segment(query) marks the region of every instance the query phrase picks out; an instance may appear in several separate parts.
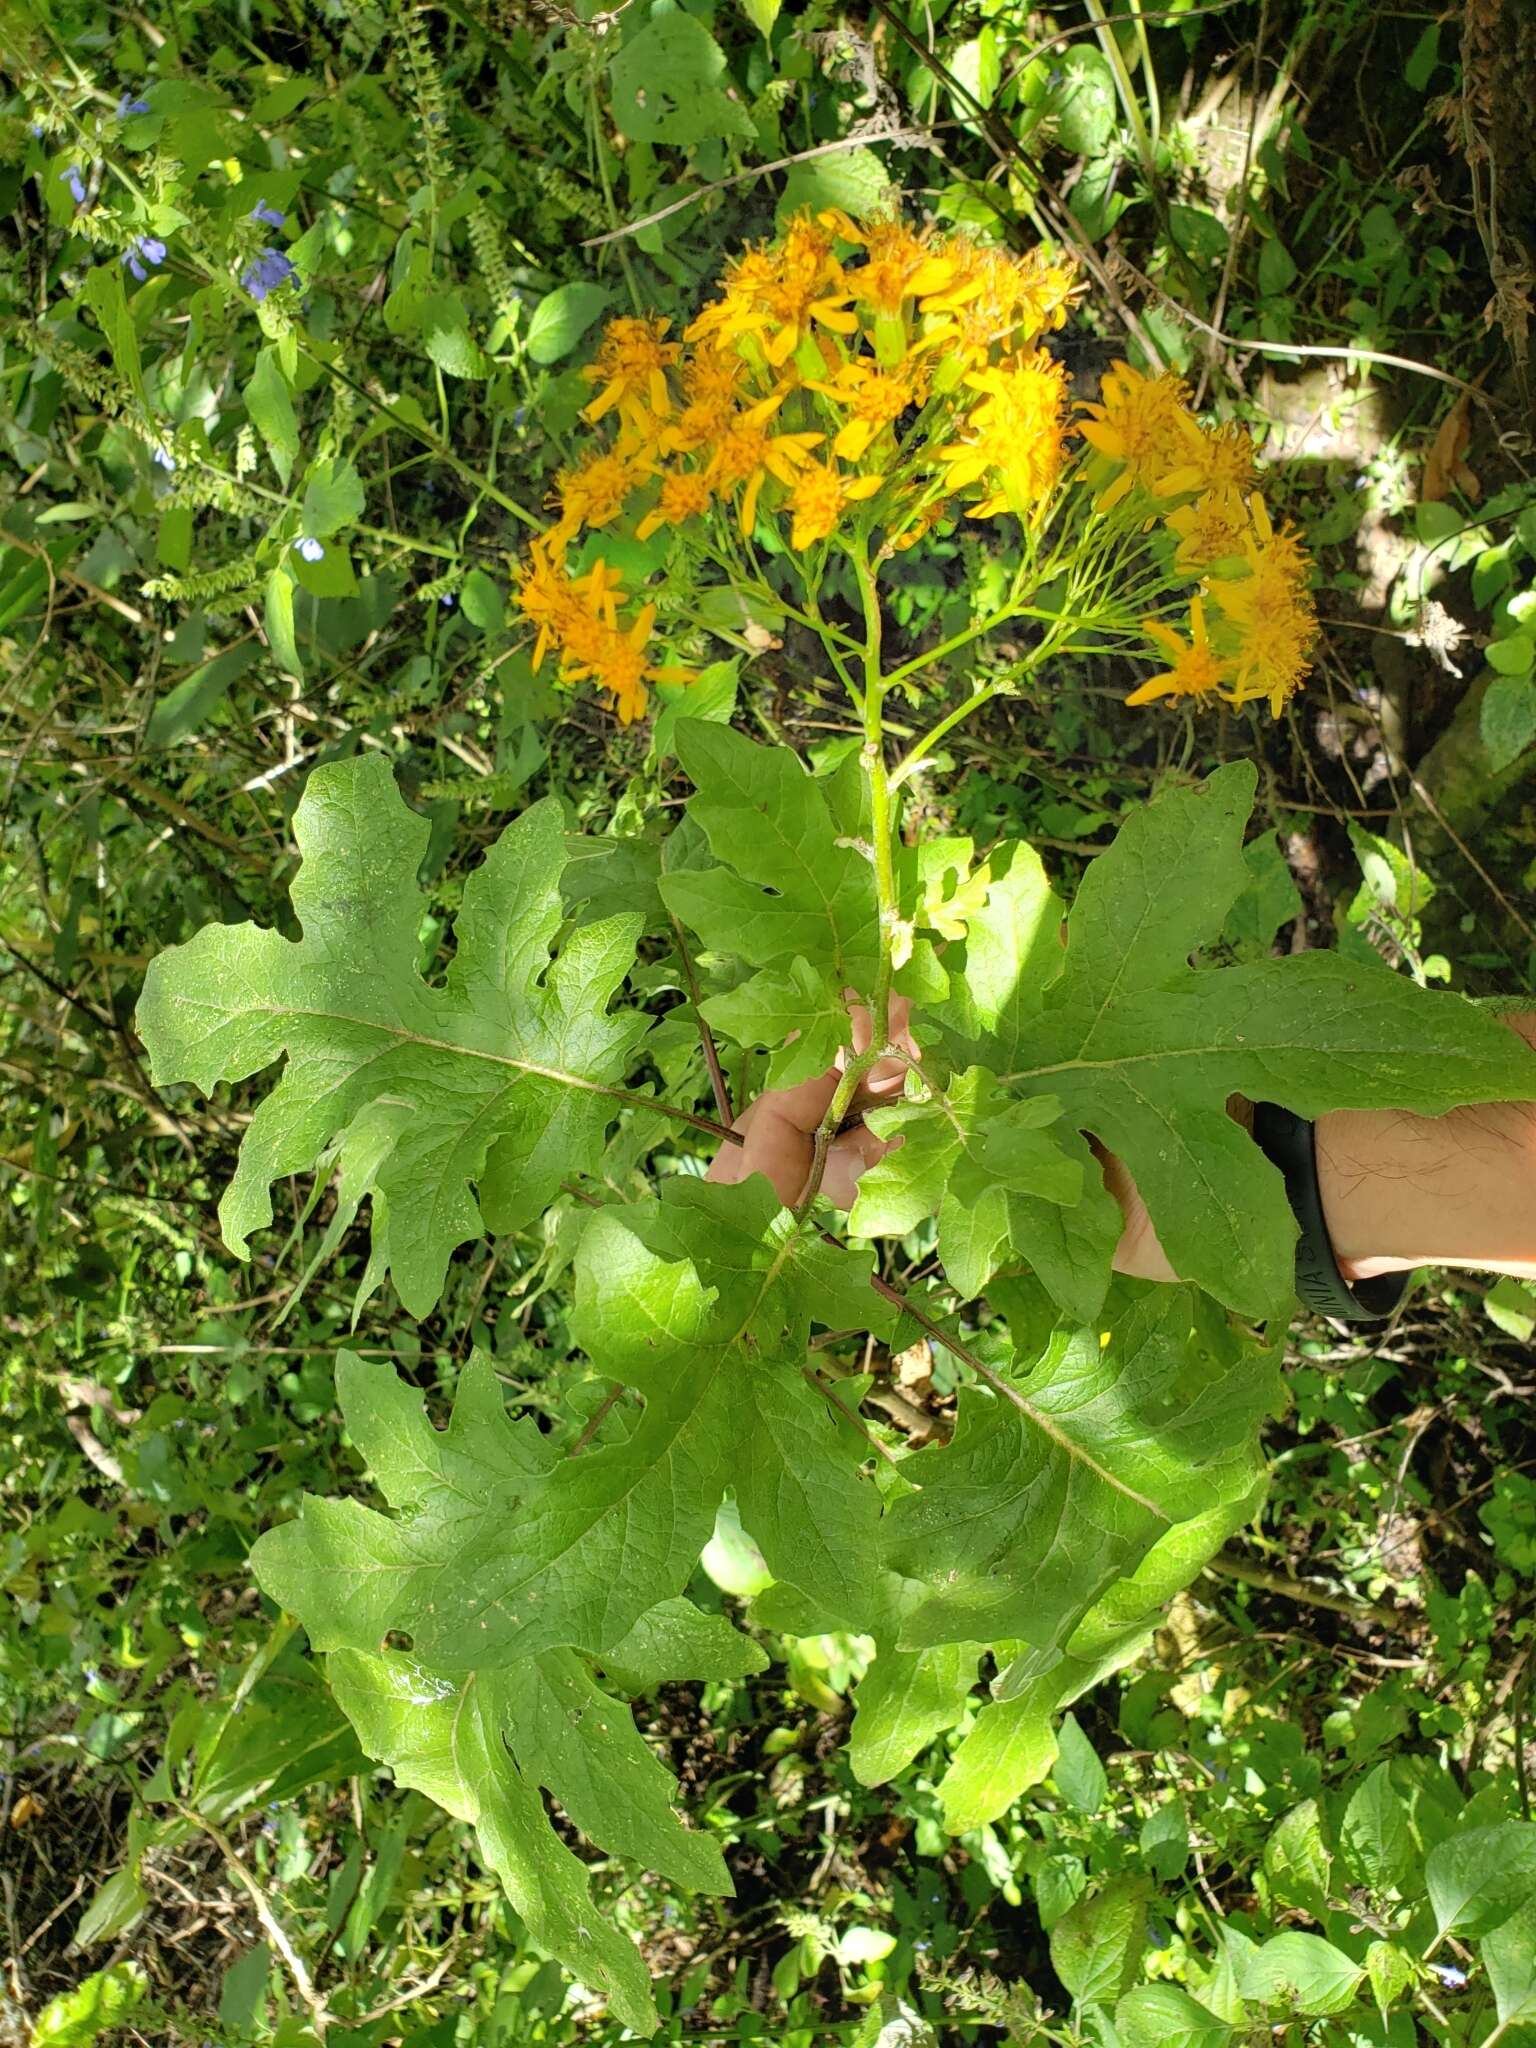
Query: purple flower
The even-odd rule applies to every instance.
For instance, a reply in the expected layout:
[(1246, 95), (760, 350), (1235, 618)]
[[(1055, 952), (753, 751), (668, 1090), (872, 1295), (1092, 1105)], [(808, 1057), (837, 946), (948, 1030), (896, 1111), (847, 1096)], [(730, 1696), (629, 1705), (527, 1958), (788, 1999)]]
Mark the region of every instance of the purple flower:
[(167, 251), (166, 244), (156, 237), (140, 236), (121, 257), (120, 262), (128, 268), (137, 282), (144, 282), (147, 274), (144, 266), (157, 267), (164, 262)]
[(74, 202), (77, 207), (85, 205), (87, 196), (86, 189), (78, 165), (71, 164), (59, 173), (60, 181), (68, 184)]
[(303, 560), (309, 563), (316, 563), (324, 557), (325, 549), (322, 542), (317, 538), (310, 536), (302, 536), (296, 543), (297, 552)]
[(286, 217), (284, 213), (264, 201), (259, 200), (252, 209), (250, 218), (275, 228), (284, 227)]
[(153, 463), (168, 473), (174, 473), (176, 466), (175, 462), (167, 450), (158, 447), (153, 451)]
[(439, 601), (441, 608), (448, 609), (453, 608), (456, 601), (454, 593), (450, 592), (441, 595)]
[(241, 283), (258, 304), (294, 276), (295, 267), (281, 251), (269, 246), (262, 251), (261, 256), (242, 273)]
[(44, 131), (41, 124), (34, 122), (30, 124), (30, 132), (34, 138), (41, 139)]
[(120, 98), (117, 109), (117, 116), (121, 121), (131, 116), (150, 112), (149, 103), (144, 98), (132, 96), (126, 89)]

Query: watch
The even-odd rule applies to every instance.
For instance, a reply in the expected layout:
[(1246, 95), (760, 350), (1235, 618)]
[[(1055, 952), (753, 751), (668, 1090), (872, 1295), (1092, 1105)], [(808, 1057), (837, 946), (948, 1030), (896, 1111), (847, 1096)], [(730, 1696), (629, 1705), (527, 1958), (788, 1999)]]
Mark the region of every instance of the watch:
[(1384, 1322), (1404, 1297), (1408, 1273), (1387, 1274), (1349, 1283), (1341, 1272), (1328, 1233), (1318, 1180), (1314, 1123), (1272, 1102), (1254, 1103), (1252, 1136), (1267, 1158), (1280, 1170), (1299, 1231), (1296, 1253), (1296, 1291), (1303, 1304), (1315, 1313), (1354, 1323)]

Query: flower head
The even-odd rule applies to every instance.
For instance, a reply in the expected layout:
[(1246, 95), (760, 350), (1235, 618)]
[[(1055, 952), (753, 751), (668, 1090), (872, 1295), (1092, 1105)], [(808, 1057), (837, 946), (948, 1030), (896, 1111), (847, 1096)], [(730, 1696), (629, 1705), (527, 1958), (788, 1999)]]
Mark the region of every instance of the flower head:
[(117, 118), (122, 121), (134, 115), (144, 114), (151, 111), (149, 103), (145, 98), (135, 96), (125, 89), (117, 105)]
[(1176, 413), (1175, 423), (1184, 443), (1180, 462), (1156, 484), (1158, 496), (1175, 496), (1190, 492), (1246, 493), (1253, 485), (1255, 459), (1252, 438), (1243, 426), (1233, 423), (1213, 428), (1200, 426), (1187, 412)]
[(520, 578), (517, 607), (539, 628), (533, 664), (539, 668), (552, 646), (559, 649), (561, 677), (567, 681), (595, 680), (613, 695), (620, 722), (628, 725), (645, 712), (649, 684), (656, 680), (686, 682), (693, 679), (688, 671), (651, 664), (645, 653), (655, 618), (655, 605), (645, 604), (628, 627), (620, 626), (616, 612), (622, 595), (621, 578), (599, 560), (586, 575), (573, 579), (565, 569), (561, 545), (551, 536), (534, 542)]
[(1154, 619), (1143, 620), (1143, 630), (1160, 646), (1170, 665), (1126, 696), (1127, 705), (1138, 706), (1166, 696), (1203, 698), (1220, 689), (1227, 676), (1226, 666), (1209, 644), (1203, 602), (1197, 594), (1191, 601), (1189, 643), (1184, 642), (1172, 628)]
[(935, 246), (931, 233), (912, 230), (895, 218), (878, 221), (865, 228), (856, 225), (846, 214), (834, 210), (822, 214), (819, 219), (842, 239), (864, 246), (865, 263), (845, 275), (857, 302), (869, 308), (877, 317), (899, 318), (908, 299), (921, 299), (940, 291), (954, 281), (958, 266), (956, 257)]
[(586, 380), (604, 386), (597, 397), (583, 410), (583, 418), (595, 423), (616, 406), (625, 417), (643, 421), (652, 415), (665, 417), (671, 408), (665, 372), (677, 360), (681, 346), (662, 340), (670, 323), (664, 319), (625, 318), (609, 321), (595, 361), (581, 372)]
[(277, 290), (295, 275), (295, 267), (285, 254), (272, 247), (268, 247), (242, 272), (241, 283), (253, 299), (260, 303), (271, 293)]
[(279, 230), (285, 225), (286, 215), (264, 200), (258, 200), (251, 210), (249, 218)]
[(1218, 561), (1243, 555), (1249, 528), (1248, 513), (1243, 501), (1234, 491), (1211, 490), (1168, 513), (1164, 523), (1176, 539), (1175, 566), (1182, 575), (1196, 576)]
[(1237, 579), (1213, 581), (1209, 592), (1223, 619), (1221, 638), (1227, 651), (1231, 682), (1227, 695), (1234, 704), (1267, 699), (1276, 718), (1305, 677), (1316, 632), (1315, 606), (1305, 584), (1308, 562), (1294, 533), (1274, 530), (1262, 498), (1256, 494), (1249, 505), (1253, 528), (1246, 545), (1247, 573)]
[(87, 199), (87, 191), (78, 165), (72, 163), (59, 173), (59, 181), (67, 183), (74, 203), (78, 207), (83, 206)]
[(306, 562), (313, 564), (323, 559), (326, 551), (321, 540), (312, 536), (301, 536), (296, 543), (296, 549), (300, 557)]
[(1122, 361), (1115, 362), (1101, 380), (1101, 402), (1083, 405), (1088, 417), (1078, 429), (1090, 446), (1120, 470), (1095, 501), (1099, 511), (1108, 511), (1138, 486), (1156, 495), (1174, 495), (1163, 490), (1163, 483), (1188, 450), (1182, 422), (1187, 418), (1187, 387), (1169, 372), (1150, 379)]
[(952, 492), (983, 482), (983, 497), (970, 508), (975, 517), (1010, 511), (1021, 514), (1044, 498), (1056, 484), (1063, 466), (1066, 388), (1064, 367), (1038, 348), (1031, 353), (971, 374), (965, 382), (982, 395), (968, 417), (964, 439), (940, 448), (939, 456), (947, 465), (946, 487)]
[(849, 475), (822, 461), (810, 461), (800, 469), (789, 489), (788, 507), (792, 515), (791, 547), (799, 551), (832, 535), (849, 504), (873, 496), (882, 486), (882, 477)]
[(698, 470), (674, 470), (663, 477), (656, 504), (643, 517), (636, 530), (637, 538), (643, 542), (663, 526), (677, 526), (706, 513), (713, 499), (713, 491), (706, 475)]
[(826, 438), (819, 432), (771, 433), (770, 422), (785, 395), (779, 391), (737, 416), (718, 442), (706, 473), (713, 485), (727, 495), (739, 488), (742, 492), (738, 512), (741, 533), (749, 535), (755, 522), (758, 496), (768, 476), (789, 487), (811, 450)]
[(152, 459), (153, 463), (168, 474), (175, 472), (176, 464), (168, 450), (158, 446), (153, 452)]
[(748, 250), (731, 268), (722, 297), (697, 317), (685, 334), (689, 341), (711, 340), (722, 346), (747, 335), (758, 339), (767, 363), (775, 369), (789, 361), (814, 321), (834, 333), (854, 334), (858, 327), (857, 316), (848, 308), (852, 293), (832, 250), (832, 232), (804, 213), (791, 220), (780, 242)]
[(834, 453), (848, 460), (858, 461), (874, 441), (914, 405), (923, 403), (928, 387), (928, 370), (921, 357), (912, 353), (888, 369), (871, 356), (857, 356), (841, 364), (832, 380), (812, 380), (810, 387), (846, 409), (847, 418), (833, 439)]
[(149, 236), (139, 236), (119, 260), (130, 272), (137, 282), (144, 282), (147, 275), (146, 266), (157, 267), (164, 262), (167, 252), (167, 244), (158, 238)]
[(558, 533), (566, 540), (582, 527), (599, 528), (615, 521), (632, 495), (642, 487), (655, 469), (651, 455), (636, 445), (622, 445), (610, 450), (598, 449), (574, 467), (559, 472), (551, 502), (559, 505)]

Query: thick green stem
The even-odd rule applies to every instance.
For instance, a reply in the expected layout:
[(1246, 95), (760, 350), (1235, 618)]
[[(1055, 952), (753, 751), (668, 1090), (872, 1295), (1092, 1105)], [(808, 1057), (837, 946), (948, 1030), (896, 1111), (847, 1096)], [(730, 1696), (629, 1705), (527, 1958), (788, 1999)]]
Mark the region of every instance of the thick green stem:
[(893, 848), (894, 818), (890, 785), (884, 758), (882, 723), (883, 698), (886, 684), (881, 671), (882, 620), (874, 577), (865, 544), (848, 550), (860, 588), (866, 630), (863, 702), (864, 764), (870, 787), (873, 852), (879, 914), (880, 963), (872, 1008), (872, 1030), (874, 1043), (884, 1045), (890, 1037), (889, 1018), (894, 945), (899, 919)]

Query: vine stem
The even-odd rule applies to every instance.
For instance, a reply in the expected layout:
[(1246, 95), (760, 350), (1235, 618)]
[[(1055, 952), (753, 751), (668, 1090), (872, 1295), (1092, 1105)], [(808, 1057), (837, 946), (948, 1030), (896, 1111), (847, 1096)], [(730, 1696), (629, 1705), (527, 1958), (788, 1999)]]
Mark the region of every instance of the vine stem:
[(688, 989), (717, 1111), (723, 1125), (730, 1126), (734, 1119), (733, 1106), (711, 1030), (700, 1009), (700, 988), (679, 919), (668, 913), (679, 958)]

